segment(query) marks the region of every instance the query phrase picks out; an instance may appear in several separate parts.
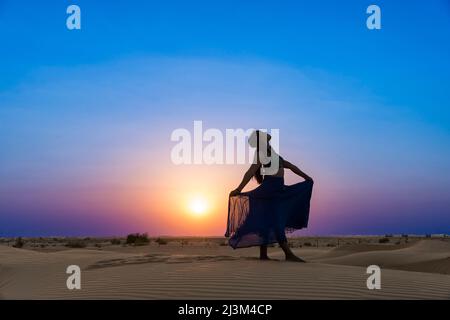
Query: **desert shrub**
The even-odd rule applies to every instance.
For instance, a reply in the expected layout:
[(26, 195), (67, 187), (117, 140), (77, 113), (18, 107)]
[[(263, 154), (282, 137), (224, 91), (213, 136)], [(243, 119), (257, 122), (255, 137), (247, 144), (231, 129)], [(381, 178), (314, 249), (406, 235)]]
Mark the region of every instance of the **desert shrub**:
[(313, 245), (309, 242), (306, 242), (302, 244), (307, 247), (311, 247)]
[(15, 240), (15, 242), (13, 246), (13, 247), (17, 248), (21, 248), (23, 247), (25, 243), (22, 239), (23, 238), (19, 237)]
[(73, 248), (85, 248), (86, 246), (86, 242), (81, 240), (71, 240), (65, 244), (66, 247)]
[(126, 240), (126, 244), (139, 245), (144, 245), (149, 243), (150, 242), (150, 238), (149, 240), (147, 233), (139, 234), (140, 233), (136, 233), (134, 234), (130, 234), (128, 235)]
[(113, 245), (119, 245), (121, 244), (121, 240), (119, 239), (113, 238), (115, 239), (113, 239), (109, 242)]
[(328, 243), (327, 246), (328, 247), (335, 247), (336, 245), (332, 243)]
[(168, 242), (166, 239), (160, 238), (158, 238), (154, 241), (160, 245), (166, 245)]
[(185, 246), (189, 244), (189, 241), (187, 240), (182, 240), (181, 243), (182, 246)]
[(383, 238), (381, 238), (377, 241), (380, 243), (388, 243), (390, 241), (389, 238), (385, 237)]

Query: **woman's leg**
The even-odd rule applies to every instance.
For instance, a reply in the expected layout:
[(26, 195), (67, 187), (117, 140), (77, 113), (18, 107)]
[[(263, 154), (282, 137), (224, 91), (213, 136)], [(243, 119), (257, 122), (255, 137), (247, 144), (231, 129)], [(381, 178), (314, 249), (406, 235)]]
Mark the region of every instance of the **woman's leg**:
[(286, 260), (291, 261), (301, 262), (305, 262), (304, 260), (296, 256), (291, 250), (288, 244), (287, 240), (286, 240), (278, 242), (281, 248), (282, 248), (285, 254), (286, 258)]
[(269, 258), (267, 254), (267, 245), (261, 245), (260, 248), (260, 259), (263, 260), (269, 260)]

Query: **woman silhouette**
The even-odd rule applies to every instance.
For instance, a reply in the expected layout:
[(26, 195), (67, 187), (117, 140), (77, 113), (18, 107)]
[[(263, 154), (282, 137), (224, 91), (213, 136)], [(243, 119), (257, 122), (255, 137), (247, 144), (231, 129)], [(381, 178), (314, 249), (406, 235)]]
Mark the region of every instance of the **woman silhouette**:
[[(272, 137), (268, 134), (257, 130), (252, 133), (249, 139), (249, 143), (252, 147), (256, 147), (255, 158), (252, 164), (245, 174), (242, 181), (238, 187), (230, 193), (229, 200), (227, 230), (225, 236), (229, 237), (229, 243), (234, 249), (253, 246), (260, 246), (260, 259), (265, 260), (269, 259), (267, 252), (267, 244), (278, 242), (285, 254), (286, 260), (304, 262), (291, 251), (288, 245), (285, 230), (292, 231), (307, 227), (309, 215), (310, 201), (313, 184), (313, 180), (296, 166), (285, 160), (274, 151), (269, 142)], [(306, 180), (306, 181), (289, 186), (284, 185), (284, 171), (285, 167)], [(252, 191), (242, 193), (242, 189), (246, 186), (253, 176), (260, 185)]]

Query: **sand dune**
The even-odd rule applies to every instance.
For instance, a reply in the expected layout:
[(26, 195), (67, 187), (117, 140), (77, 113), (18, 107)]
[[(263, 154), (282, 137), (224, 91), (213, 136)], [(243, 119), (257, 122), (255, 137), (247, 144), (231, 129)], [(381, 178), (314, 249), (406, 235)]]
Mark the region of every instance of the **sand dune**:
[[(324, 263), (358, 266), (366, 266), (375, 264), (383, 268), (399, 269), (404, 270), (411, 270), (424, 272), (450, 274), (450, 265), (449, 261), (450, 253), (450, 243), (439, 240), (422, 240), (408, 247), (397, 249), (381, 250), (382, 246), (371, 251), (361, 252), (359, 248), (354, 248), (353, 252), (350, 248), (337, 249), (323, 255), (315, 260)], [(343, 251), (347, 253), (336, 256), (334, 251)]]
[[(294, 250), (309, 261), (305, 264), (282, 261), (282, 255), (278, 248), (270, 248), (270, 256), (278, 260), (263, 262), (256, 259), (257, 249), (233, 250), (226, 246), (191, 247), (172, 246), (112, 247), (101, 250), (87, 249), (74, 249), (51, 252), (44, 252), (0, 246), (0, 299), (111, 299), (115, 298), (128, 299), (224, 299), (228, 298), (249, 299), (379, 299), (450, 299), (450, 243), (438, 240), (427, 240), (404, 246), (346, 246), (339, 248), (302, 248)], [(371, 264), (382, 266), (382, 290), (368, 290), (366, 286), (366, 267)], [(66, 286), (66, 267), (72, 264), (80, 265), (82, 272), (82, 290), (68, 290)]]

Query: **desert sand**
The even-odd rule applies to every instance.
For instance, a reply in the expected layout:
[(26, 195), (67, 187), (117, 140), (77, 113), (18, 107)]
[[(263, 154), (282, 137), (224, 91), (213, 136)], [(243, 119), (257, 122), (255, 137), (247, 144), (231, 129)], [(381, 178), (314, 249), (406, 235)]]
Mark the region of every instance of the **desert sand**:
[[(318, 239), (303, 238), (291, 240), (294, 252), (305, 259), (307, 263), (285, 262), (280, 248), (269, 247), (269, 254), (274, 261), (258, 261), (258, 248), (234, 250), (224, 244), (224, 238), (203, 238), (169, 239), (167, 244), (159, 244), (152, 240), (148, 245), (136, 246), (110, 243), (107, 239), (86, 239), (86, 248), (68, 248), (63, 244), (65, 239), (40, 239), (27, 240), (23, 248), (12, 248), (12, 240), (4, 239), (0, 245), (0, 299), (236, 299), (450, 299), (450, 239), (415, 239), (405, 242), (401, 238), (386, 244), (365, 238), (352, 238), (340, 239), (338, 243), (336, 238)], [(66, 268), (70, 265), (78, 265), (81, 269), (81, 290), (69, 290), (66, 286)], [(381, 266), (381, 290), (368, 290), (366, 283), (368, 276), (366, 267), (373, 264)]]

